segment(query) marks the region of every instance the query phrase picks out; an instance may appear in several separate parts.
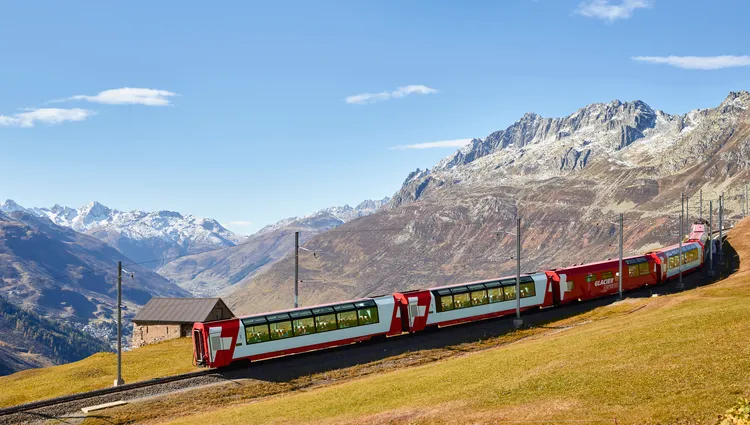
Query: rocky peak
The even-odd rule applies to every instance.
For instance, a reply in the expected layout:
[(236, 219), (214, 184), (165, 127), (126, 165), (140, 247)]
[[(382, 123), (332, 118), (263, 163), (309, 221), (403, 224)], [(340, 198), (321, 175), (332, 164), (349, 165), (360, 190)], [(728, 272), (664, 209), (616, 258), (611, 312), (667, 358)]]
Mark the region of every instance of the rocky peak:
[(255, 235), (259, 235), (275, 231), (288, 226), (292, 227), (309, 229), (314, 231), (321, 230), (326, 230), (340, 225), (355, 219), (361, 217), (371, 214), (385, 207), (391, 199), (389, 196), (379, 200), (366, 200), (361, 202), (354, 208), (348, 205), (338, 206), (325, 208), (311, 214), (301, 217), (291, 217), (283, 219), (273, 224), (268, 225), (259, 230)]
[(107, 220), (112, 212), (113, 211), (109, 208), (96, 201), (93, 201), (81, 208), (78, 215), (78, 219), (86, 226)]
[[(503, 150), (514, 150), (519, 151), (528, 146), (561, 144), (578, 141), (590, 135), (594, 137), (608, 133), (614, 133), (615, 143), (610, 143), (615, 150), (624, 148), (642, 136), (644, 131), (655, 126), (657, 113), (643, 101), (623, 102), (615, 100), (608, 103), (594, 103), (578, 110), (569, 116), (560, 118), (546, 118), (534, 113), (528, 113), (504, 130), (493, 132), (484, 139), (475, 139), (452, 155), (439, 162), (432, 171), (446, 170), (470, 163), (478, 159)], [(405, 184), (425, 175), (425, 173), (411, 173)]]
[(6, 213), (11, 213), (19, 211), (26, 211), (25, 208), (24, 208), (11, 199), (7, 199), (1, 206), (0, 204), (0, 211), (2, 211)]
[(747, 110), (750, 105), (750, 92), (743, 90), (742, 91), (732, 92), (727, 96), (720, 106), (724, 111), (729, 111), (730, 109), (734, 109)]

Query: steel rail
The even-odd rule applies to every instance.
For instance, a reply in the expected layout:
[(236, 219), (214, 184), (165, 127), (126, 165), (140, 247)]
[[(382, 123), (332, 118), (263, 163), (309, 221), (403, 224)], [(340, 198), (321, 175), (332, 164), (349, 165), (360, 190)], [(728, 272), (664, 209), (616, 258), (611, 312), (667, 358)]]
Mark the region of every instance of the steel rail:
[(194, 378), (210, 375), (216, 373), (216, 369), (208, 369), (200, 371), (193, 372), (131, 383), (120, 386), (95, 390), (64, 396), (27, 403), (0, 409), (0, 417), (57, 405), (107, 395), (169, 383)]

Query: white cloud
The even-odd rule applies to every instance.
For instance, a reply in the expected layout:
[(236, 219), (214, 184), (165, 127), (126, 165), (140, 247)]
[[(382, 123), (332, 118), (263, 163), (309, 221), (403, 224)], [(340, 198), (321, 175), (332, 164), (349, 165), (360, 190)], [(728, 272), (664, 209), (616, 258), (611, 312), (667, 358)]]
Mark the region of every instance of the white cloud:
[(250, 221), (244, 221), (240, 220), (238, 221), (232, 221), (228, 223), (233, 226), (244, 227), (248, 227), (254, 224)]
[(445, 148), (451, 148), (462, 147), (470, 143), (472, 139), (468, 138), (469, 139), (460, 139), (443, 141), (431, 142), (415, 144), (394, 146), (388, 149), (395, 150), (418, 149)]
[(644, 56), (632, 57), (632, 60), (660, 64), (665, 64), (676, 67), (686, 69), (712, 70), (725, 68), (736, 67), (750, 66), (750, 56), (734, 56), (726, 55), (724, 56), (668, 56), (664, 57), (652, 56)]
[(37, 123), (51, 125), (60, 124), (66, 122), (71, 122), (82, 121), (95, 114), (95, 111), (77, 108), (71, 109), (49, 108), (39, 108), (37, 109), (25, 109), (24, 112), (12, 115), (0, 115), (0, 127), (14, 127), (31, 128)]
[(575, 11), (578, 14), (587, 17), (608, 20), (612, 22), (618, 19), (629, 19), (632, 15), (634, 10), (643, 8), (647, 8), (651, 6), (650, 0), (622, 0), (618, 3), (615, 3), (611, 0), (588, 0), (581, 3)]
[(132, 88), (126, 87), (124, 88), (106, 90), (92, 96), (86, 95), (78, 95), (56, 101), (55, 102), (70, 100), (83, 100), (96, 103), (107, 104), (137, 104), (151, 106), (166, 106), (170, 104), (170, 98), (178, 94), (169, 91), (144, 88)]
[(394, 98), (401, 98), (413, 94), (430, 94), (437, 93), (438, 90), (422, 85), (409, 85), (407, 86), (399, 87), (395, 90), (391, 91), (385, 91), (378, 93), (367, 93), (359, 94), (347, 97), (345, 100), (347, 104), (365, 104), (388, 100)]

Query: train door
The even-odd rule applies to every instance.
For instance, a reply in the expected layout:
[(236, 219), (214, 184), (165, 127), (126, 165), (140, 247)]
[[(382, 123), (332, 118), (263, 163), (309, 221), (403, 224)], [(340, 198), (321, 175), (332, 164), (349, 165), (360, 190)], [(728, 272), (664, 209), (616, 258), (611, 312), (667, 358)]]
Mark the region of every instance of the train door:
[(551, 300), (546, 295), (544, 305), (547, 306), (551, 305), (555, 306), (560, 305), (561, 298), (560, 283), (560, 278), (555, 271), (547, 271), (546, 273), (548, 280), (548, 294), (551, 293)]
[(206, 353), (202, 330), (198, 329), (194, 329), (193, 332), (194, 354), (194, 360), (196, 365), (205, 365), (206, 361), (205, 357)]

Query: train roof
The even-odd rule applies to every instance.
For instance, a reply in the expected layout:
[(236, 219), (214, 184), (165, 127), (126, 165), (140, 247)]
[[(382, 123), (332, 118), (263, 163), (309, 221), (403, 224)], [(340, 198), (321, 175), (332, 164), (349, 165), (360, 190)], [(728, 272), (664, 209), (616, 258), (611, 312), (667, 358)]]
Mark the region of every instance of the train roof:
[[(605, 266), (611, 263), (618, 264), (619, 262), (619, 258), (615, 258), (592, 263), (579, 264), (553, 269), (550, 271), (555, 271), (576, 269), (580, 269), (591, 268), (599, 266)], [(632, 260), (648, 259), (648, 254), (641, 255), (624, 257), (623, 258), (623, 263), (627, 266), (630, 259), (632, 264), (633, 262)]]
[(286, 313), (298, 311), (308, 310), (317, 308), (328, 307), (334, 306), (342, 304), (355, 303), (364, 301), (373, 300), (380, 298), (387, 297), (393, 297), (393, 294), (389, 294), (385, 295), (360, 298), (348, 300), (339, 301), (328, 303), (301, 307), (289, 309), (278, 310), (261, 313), (257, 313), (253, 314), (238, 316), (237, 319), (242, 319)]
[[(457, 284), (444, 285), (436, 287), (431, 287), (424, 289), (420, 289), (412, 291), (408, 291), (411, 292), (422, 291), (427, 290), (431, 291), (440, 289), (451, 288), (470, 285), (475, 284), (493, 282), (501, 280), (513, 279), (517, 278), (515, 274), (514, 275), (494, 278), (490, 279), (485, 279), (467, 282), (455, 283)], [(538, 274), (544, 274), (544, 271), (539, 271), (535, 272), (529, 272), (521, 273), (521, 277), (530, 276)], [(403, 293), (408, 293), (406, 292), (400, 292)]]
[[(653, 251), (651, 252), (658, 253), (666, 253), (671, 251), (675, 251), (679, 250), (680, 244), (675, 244), (665, 247)], [(690, 242), (684, 242), (682, 245), (683, 252), (694, 248), (691, 246), (696, 245), (700, 246), (700, 243), (696, 241)]]

